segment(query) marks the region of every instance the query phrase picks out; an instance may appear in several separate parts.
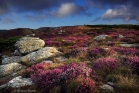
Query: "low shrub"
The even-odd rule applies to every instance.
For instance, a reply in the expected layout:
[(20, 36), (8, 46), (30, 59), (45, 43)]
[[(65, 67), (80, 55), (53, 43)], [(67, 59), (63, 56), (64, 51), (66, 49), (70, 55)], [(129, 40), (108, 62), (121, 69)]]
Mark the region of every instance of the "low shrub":
[(55, 86), (58, 85), (65, 84), (66, 82), (66, 80), (71, 80), (77, 78), (78, 76), (85, 77), (89, 77), (92, 71), (92, 69), (88, 67), (87, 67), (85, 63), (83, 63), (77, 64), (73, 63), (71, 64), (60, 66), (52, 70), (36, 70), (36, 72), (32, 75), (31, 76), (32, 81), (36, 84), (37, 84), (39, 88), (43, 88), (45, 87), (47, 92), (48, 91), (49, 91), (50, 88)]
[(133, 71), (139, 75), (139, 57), (135, 56), (131, 57), (128, 57), (126, 63), (125, 64), (131, 68), (133, 69)]
[(109, 73), (110, 72), (117, 68), (119, 64), (119, 62), (114, 58), (100, 58), (98, 59), (94, 62), (93, 67), (94, 69), (98, 70)]
[(94, 81), (89, 78), (84, 78), (86, 79), (81, 80), (79, 85), (76, 90), (75, 93), (94, 93), (96, 88), (95, 83)]
[(135, 56), (135, 55), (139, 56), (139, 50), (135, 48), (125, 48), (115, 47), (112, 49), (122, 55), (130, 55)]
[(88, 54), (89, 57), (92, 58), (99, 58), (97, 57), (105, 56), (107, 53), (104, 49), (100, 48), (90, 48)]
[(50, 63), (41, 62), (43, 63), (38, 63), (40, 64), (33, 65), (25, 70), (25, 71), (21, 73), (22, 76), (28, 78), (37, 71), (42, 71), (48, 69), (50, 65)]
[(132, 76), (128, 77), (130, 76), (117, 75), (118, 80), (119, 79), (116, 84), (119, 89), (119, 93), (138, 93), (139, 92), (139, 88), (137, 80), (138, 79), (134, 76)]
[(65, 56), (69, 58), (70, 57), (75, 57), (80, 56), (80, 54), (84, 53), (85, 55), (87, 51), (86, 48), (75, 48), (77, 49), (72, 49), (66, 52), (65, 55)]
[(82, 61), (80, 59), (76, 57), (77, 58), (73, 57), (71, 57), (64, 63), (69, 64), (71, 64), (73, 62), (78, 64)]

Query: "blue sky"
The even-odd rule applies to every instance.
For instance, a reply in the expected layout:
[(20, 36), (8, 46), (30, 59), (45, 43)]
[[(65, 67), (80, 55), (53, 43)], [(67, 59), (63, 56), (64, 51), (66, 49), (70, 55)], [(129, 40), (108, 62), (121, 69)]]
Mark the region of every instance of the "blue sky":
[(0, 0), (0, 29), (4, 29), (23, 28), (31, 28), (35, 29), (41, 27), (47, 27), (66, 26), (78, 25), (91, 24), (138, 24), (139, 22), (139, 0)]

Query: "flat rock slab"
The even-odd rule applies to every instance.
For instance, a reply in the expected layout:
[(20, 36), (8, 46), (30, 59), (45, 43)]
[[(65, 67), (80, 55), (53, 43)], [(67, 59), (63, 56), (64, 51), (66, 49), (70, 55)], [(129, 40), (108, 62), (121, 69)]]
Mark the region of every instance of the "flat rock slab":
[(41, 38), (31, 37), (24, 37), (22, 38), (21, 38), (16, 42), (14, 46), (18, 49), (20, 53), (25, 54), (25, 53), (29, 53), (36, 50), (41, 48), (44, 47), (45, 43), (44, 40), (39, 39)]
[(11, 80), (7, 83), (0, 86), (0, 89), (12, 87), (10, 88), (17, 88), (26, 86), (33, 85), (33, 83), (31, 79), (32, 78), (22, 78), (22, 76), (17, 76), (19, 77), (16, 77)]
[(12, 74), (18, 71), (19, 71), (25, 67), (18, 63), (9, 63), (11, 64), (1, 65), (0, 66), (0, 78), (1, 78), (8, 75)]
[(2, 64), (4, 65), (5, 64), (16, 63), (20, 63), (21, 61), (21, 57), (19, 56), (14, 56), (12, 57), (7, 57), (2, 59)]
[(131, 47), (136, 48), (134, 47), (139, 47), (139, 44), (119, 44), (119, 46), (124, 47)]
[(38, 63), (40, 61), (48, 59), (47, 58), (55, 56), (61, 54), (61, 52), (60, 52), (54, 47), (46, 47), (44, 48), (38, 50), (38, 51), (30, 53), (26, 55), (21, 58), (22, 62), (23, 63), (27, 65), (32, 65)]

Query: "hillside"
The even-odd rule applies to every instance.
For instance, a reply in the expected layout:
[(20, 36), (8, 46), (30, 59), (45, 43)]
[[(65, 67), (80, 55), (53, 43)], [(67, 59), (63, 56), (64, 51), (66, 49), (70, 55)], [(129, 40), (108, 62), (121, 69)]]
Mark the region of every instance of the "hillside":
[[(0, 31), (0, 60), (1, 58), (0, 67), (0, 93), (14, 93), (19, 92), (31, 93), (29, 92), (38, 93), (139, 93), (139, 25), (85, 25), (83, 26), (74, 26), (52, 27), (42, 27), (37, 29), (21, 28), (3, 31)], [(11, 80), (15, 78), (17, 77), (12, 83), (7, 83)], [(18, 82), (20, 79), (22, 82), (16, 85)], [(6, 71), (6, 67), (10, 67), (10, 69), (7, 70)], [(25, 84), (21, 85), (23, 81)], [(17, 76), (21, 76), (20, 78)]]

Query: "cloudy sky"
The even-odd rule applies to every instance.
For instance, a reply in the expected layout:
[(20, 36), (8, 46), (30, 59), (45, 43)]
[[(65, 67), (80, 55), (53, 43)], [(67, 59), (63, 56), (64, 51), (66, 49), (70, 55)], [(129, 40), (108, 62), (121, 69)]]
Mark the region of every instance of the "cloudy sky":
[(0, 0), (0, 29), (4, 29), (23, 28), (31, 28), (35, 29), (41, 27), (51, 27), (60, 26), (71, 25), (69, 26), (75, 25), (94, 24), (139, 24), (139, 0)]

